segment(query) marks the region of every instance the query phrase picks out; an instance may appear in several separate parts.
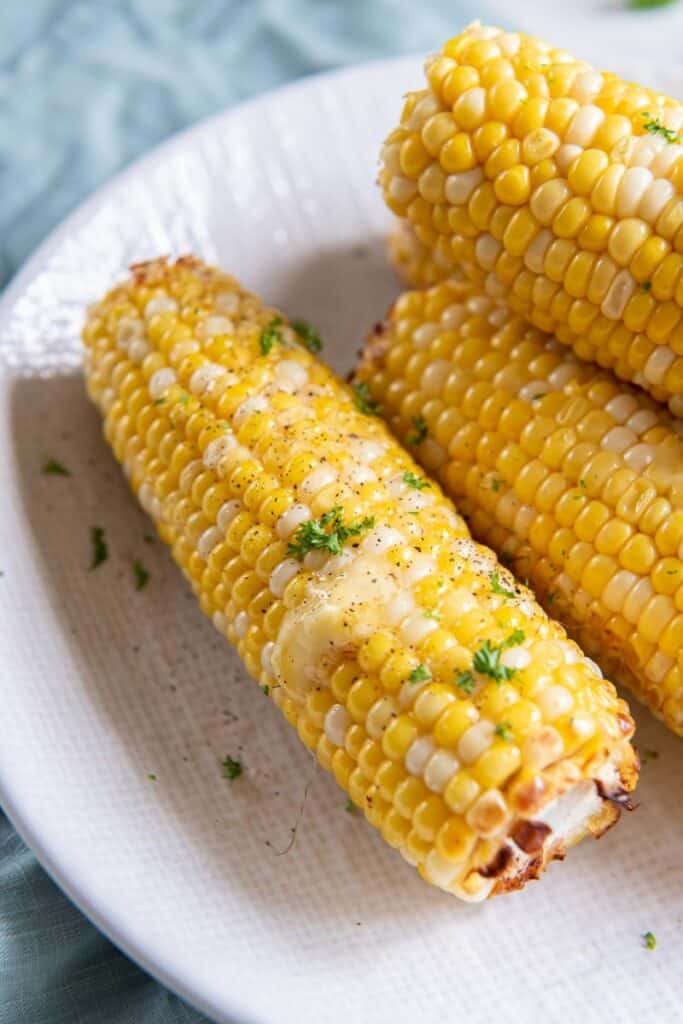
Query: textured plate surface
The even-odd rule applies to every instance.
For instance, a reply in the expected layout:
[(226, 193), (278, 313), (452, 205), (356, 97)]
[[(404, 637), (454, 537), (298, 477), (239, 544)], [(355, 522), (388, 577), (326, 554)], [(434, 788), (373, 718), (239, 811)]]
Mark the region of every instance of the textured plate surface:
[[(400, 110), (402, 92), (419, 81), (418, 62), (404, 60), (372, 65), (299, 83), (220, 116), (163, 147), (96, 196), (43, 247), (9, 290), (0, 309), (0, 799), (17, 827), (64, 889), (116, 942), (161, 979), (220, 1021), (290, 1024), (378, 1021), (531, 1021), (682, 1020), (679, 991), (683, 886), (681, 882), (683, 746), (640, 711), (639, 744), (660, 754), (644, 766), (639, 809), (599, 843), (585, 843), (527, 891), (472, 908), (428, 888), (357, 814), (344, 813), (345, 796), (319, 768), (200, 612), (164, 550), (144, 540), (148, 528), (100, 436), (99, 418), (87, 403), (78, 369), (80, 328), (85, 306), (124, 273), (128, 263), (160, 253), (194, 252), (219, 263), (283, 308), (320, 326), (327, 339), (326, 352), (339, 369), (348, 370), (364, 334), (397, 291), (381, 250), (387, 219), (374, 185), (378, 144)], [(90, 527), (105, 527), (111, 558), (90, 574)], [(222, 778), (220, 763), (227, 754), (242, 759), (246, 774), (234, 784)], [(152, 574), (147, 588), (136, 593), (131, 566), (138, 558)], [(71, 477), (44, 476), (40, 467), (48, 456), (67, 465)], [(656, 953), (645, 951), (640, 936), (650, 929), (658, 938)]]

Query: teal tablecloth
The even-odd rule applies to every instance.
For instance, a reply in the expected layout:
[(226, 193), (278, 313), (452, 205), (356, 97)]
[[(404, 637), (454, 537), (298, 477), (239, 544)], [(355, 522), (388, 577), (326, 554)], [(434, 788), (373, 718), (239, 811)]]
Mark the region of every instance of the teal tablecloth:
[[(169, 134), (195, 120), (291, 78), (339, 65), (404, 52), (428, 52), (460, 27), (472, 12), (473, 0), (113, 0), (0, 0), (0, 288), (63, 215), (116, 170)], [(98, 934), (48, 878), (0, 812), (0, 1024), (165, 1024), (205, 1020), (143, 973)]]

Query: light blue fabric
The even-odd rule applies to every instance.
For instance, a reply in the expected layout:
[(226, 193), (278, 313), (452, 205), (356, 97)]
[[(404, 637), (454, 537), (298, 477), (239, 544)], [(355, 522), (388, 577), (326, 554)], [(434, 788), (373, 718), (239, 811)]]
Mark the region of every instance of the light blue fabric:
[[(85, 196), (124, 165), (169, 134), (210, 113), (297, 76), (340, 65), (393, 54), (431, 51), (473, 17), (474, 0), (88, 0), (0, 0), (0, 288), (39, 242)], [(205, 1019), (149, 978), (118, 952), (78, 913), (42, 871), (0, 812), (0, 1024), (194, 1024)]]

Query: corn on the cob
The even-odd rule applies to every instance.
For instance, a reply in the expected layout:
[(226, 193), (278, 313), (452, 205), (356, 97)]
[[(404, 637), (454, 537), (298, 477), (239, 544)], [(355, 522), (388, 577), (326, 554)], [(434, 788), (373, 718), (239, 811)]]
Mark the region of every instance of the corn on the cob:
[(642, 392), (585, 363), (475, 285), (449, 282), (425, 291), (406, 292), (392, 309), (388, 323), (371, 339), (358, 375), (375, 401), (383, 404), (387, 420), (399, 437), (410, 436), (412, 417), (422, 415), (426, 428), (423, 441), (412, 448), (417, 458), (437, 475), (466, 518), (475, 536), (508, 557), (519, 576), (528, 578), (548, 610), (559, 617), (612, 677), (623, 682), (675, 731), (683, 736), (683, 443), (681, 425)]
[(381, 180), (388, 206), (414, 224), (422, 242), (444, 259), (460, 263), (475, 274), (485, 273), (489, 290), (542, 329), (574, 348), (579, 356), (613, 370), (620, 378), (639, 384), (660, 401), (668, 401), (674, 415), (683, 415), (683, 192), (683, 104), (603, 73), (536, 39), (474, 25), (450, 41), (426, 66), (427, 89), (408, 95), (399, 126), (384, 144)]
[(427, 287), (448, 279), (462, 280), (467, 277), (460, 267), (444, 259), (435, 249), (431, 249), (419, 240), (412, 224), (404, 220), (397, 220), (387, 237), (387, 250), (390, 262), (396, 274), (402, 282), (410, 287)]
[(237, 647), (247, 669), (270, 694), (299, 735), (380, 832), (429, 881), (470, 901), (520, 886), (586, 832), (598, 834), (618, 816), (617, 803), (635, 783), (638, 762), (629, 741), (634, 727), (625, 704), (557, 624), (549, 620), (524, 587), (505, 597), (491, 583), (496, 578), (512, 589), (513, 581), (488, 550), (476, 545), (438, 486), (417, 476), (417, 466), (387, 431), (363, 392), (357, 395), (303, 348), (285, 319), (242, 290), (233, 279), (189, 257), (169, 266), (162, 260), (134, 267), (134, 276), (91, 309), (84, 333), (89, 393), (105, 415), (105, 434), (139, 498), (217, 628)]

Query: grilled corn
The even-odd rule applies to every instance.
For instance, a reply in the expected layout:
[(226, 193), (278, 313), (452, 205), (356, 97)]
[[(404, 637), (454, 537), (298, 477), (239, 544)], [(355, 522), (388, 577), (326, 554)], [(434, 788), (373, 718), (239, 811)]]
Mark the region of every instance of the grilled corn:
[(475, 276), (485, 275), (488, 290), (585, 359), (612, 369), (620, 378), (639, 384), (660, 401), (668, 401), (674, 415), (683, 415), (683, 144), (683, 104), (622, 80), (533, 38), (474, 25), (450, 41), (426, 66), (427, 89), (408, 95), (399, 126), (384, 145), (381, 177), (385, 198), (392, 210), (413, 223), (420, 239), (441, 260), (461, 263)]
[[(228, 277), (190, 257), (169, 265), (163, 259), (134, 267), (132, 277), (91, 309), (84, 332), (88, 391), (103, 413), (105, 434), (136, 493), (215, 626), (236, 646), (248, 671), (268, 692), (299, 735), (387, 841), (430, 882), (465, 899), (475, 900), (522, 885), (585, 833), (599, 834), (618, 817), (618, 805), (635, 783), (638, 762), (629, 742), (634, 723), (609, 682), (483, 547), (472, 542), (463, 520), (389, 433), (362, 388), (355, 394), (305, 349), (311, 332), (294, 328)], [(496, 578), (515, 590), (508, 598), (491, 585)]]
[(606, 371), (597, 371), (475, 285), (449, 282), (425, 291), (406, 292), (392, 309), (388, 322), (372, 337), (358, 375), (373, 400), (382, 404), (389, 424), (404, 441), (412, 435), (412, 418), (422, 416), (426, 430), (412, 450), (429, 470), (435, 472), (466, 518), (475, 536), (503, 554), (522, 578), (527, 577), (548, 610), (559, 618), (611, 676), (624, 683), (678, 734), (683, 735), (683, 444), (681, 424), (639, 390), (623, 385)]

